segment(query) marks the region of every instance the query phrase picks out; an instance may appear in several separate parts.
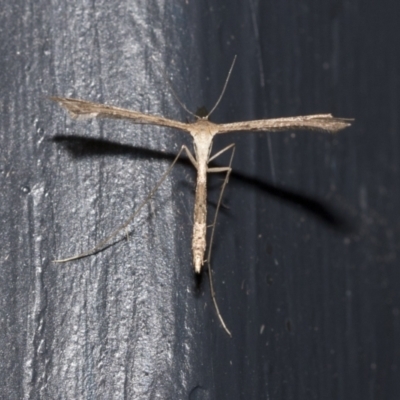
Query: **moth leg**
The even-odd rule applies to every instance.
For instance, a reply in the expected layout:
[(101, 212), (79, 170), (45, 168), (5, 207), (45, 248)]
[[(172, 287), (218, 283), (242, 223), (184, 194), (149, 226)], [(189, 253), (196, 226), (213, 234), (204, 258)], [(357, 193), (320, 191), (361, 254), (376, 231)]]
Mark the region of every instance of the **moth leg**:
[(185, 151), (192, 163), (197, 169), (197, 164), (194, 158), (187, 147), (183, 145), (175, 158), (170, 166), (155, 186), (139, 206), (137, 210), (133, 214), (125, 223), (112, 232), (109, 236), (104, 239), (94, 247), (85, 252), (72, 256), (62, 259), (53, 260), (53, 262), (62, 263), (82, 258), (88, 256), (92, 255), (106, 248), (112, 238), (113, 238), (120, 232), (126, 228), (131, 223), (141, 210), (151, 199), (170, 173), (181, 155), (183, 151)]
[(185, 150), (186, 154), (194, 167), (195, 167), (196, 171), (198, 168), (198, 164), (195, 158), (190, 151), (184, 144), (181, 149), (181, 152), (183, 148)]
[(227, 184), (229, 180), (229, 177), (232, 171), (232, 167), (231, 167), (235, 151), (235, 144), (231, 144), (217, 153), (208, 160), (211, 161), (226, 151), (232, 148), (229, 164), (227, 167), (220, 167), (208, 168), (207, 172), (213, 173), (220, 172), (227, 172), (223, 183), (218, 201), (217, 206), (212, 225), (212, 231), (209, 243), (208, 255), (207, 256), (207, 261), (209, 278), (211, 295), (216, 312), (222, 326), (229, 336), (232, 336), (223, 319), (218, 306), (215, 294), (213, 283), (212, 274), (212, 270), (210, 262), (213, 242), (216, 224), (218, 214), (222, 201), (223, 194)]
[(235, 147), (235, 143), (233, 143), (229, 145), (218, 152), (211, 157), (209, 158), (208, 162), (209, 162), (220, 156), (222, 154), (233, 147)]

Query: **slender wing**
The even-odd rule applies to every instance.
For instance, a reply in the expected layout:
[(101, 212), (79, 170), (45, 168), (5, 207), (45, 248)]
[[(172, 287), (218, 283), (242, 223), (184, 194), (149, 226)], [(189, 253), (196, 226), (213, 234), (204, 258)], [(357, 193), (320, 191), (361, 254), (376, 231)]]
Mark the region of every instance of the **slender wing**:
[(314, 115), (283, 118), (259, 120), (222, 124), (218, 125), (219, 128), (218, 133), (226, 133), (236, 131), (283, 131), (296, 129), (324, 131), (328, 132), (335, 133), (351, 125), (353, 119), (335, 118), (330, 114), (320, 114), (318, 115)]
[(62, 106), (67, 109), (70, 114), (74, 118), (78, 119), (97, 118), (95, 117), (103, 118), (126, 119), (138, 124), (147, 124), (171, 127), (188, 132), (188, 124), (177, 121), (125, 109), (76, 99), (57, 97), (51, 97), (51, 100), (57, 102)]

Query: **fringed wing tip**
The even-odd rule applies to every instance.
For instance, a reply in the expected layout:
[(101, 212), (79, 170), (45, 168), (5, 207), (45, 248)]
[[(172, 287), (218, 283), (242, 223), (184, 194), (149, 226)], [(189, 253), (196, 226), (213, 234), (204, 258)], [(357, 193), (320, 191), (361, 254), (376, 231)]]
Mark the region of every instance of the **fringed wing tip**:
[(324, 122), (326, 122), (324, 129), (330, 132), (331, 133), (336, 133), (346, 128), (351, 126), (354, 121), (354, 119), (350, 118), (336, 118), (331, 115), (330, 115), (328, 119)]
[(88, 105), (93, 107), (94, 103), (89, 102), (76, 99), (66, 98), (53, 96), (49, 98), (59, 104), (66, 109), (71, 117), (75, 119), (86, 119), (93, 118), (97, 117), (99, 113), (92, 110), (89, 110)]

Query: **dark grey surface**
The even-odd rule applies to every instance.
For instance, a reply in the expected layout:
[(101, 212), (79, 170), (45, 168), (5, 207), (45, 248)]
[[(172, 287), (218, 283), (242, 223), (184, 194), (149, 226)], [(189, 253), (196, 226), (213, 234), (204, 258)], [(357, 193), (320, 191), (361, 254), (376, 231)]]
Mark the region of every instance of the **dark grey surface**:
[[(318, 2), (192, 1), (177, 2), (16, 2), (5, 4), (0, 15), (1, 153), (1, 256), (0, 397), (10, 399), (30, 398), (147, 399), (396, 399), (399, 392), (400, 271), (397, 259), (399, 248), (399, 54), (397, 47), (399, 6), (396, 2), (374, 3), (335, 1)], [(237, 133), (218, 139), (215, 150), (235, 141), (237, 145), (232, 177), (219, 219), (212, 260), (216, 291), (222, 313), (234, 336), (230, 340), (220, 326), (211, 303), (206, 273), (197, 285), (193, 276), (190, 249), (194, 171), (182, 162), (133, 224), (129, 242), (123, 241), (92, 257), (58, 266), (50, 260), (87, 249), (124, 221), (146, 195), (183, 143), (191, 144), (184, 134), (162, 128), (137, 126), (119, 121), (75, 122), (46, 97), (60, 94), (111, 104), (182, 120), (188, 118), (175, 102), (161, 72), (164, 68), (179, 96), (192, 111), (203, 104), (210, 109), (217, 98), (234, 54), (239, 57), (226, 94), (212, 121), (224, 122), (325, 112), (356, 119), (355, 126), (334, 137), (312, 133), (259, 134)], [(215, 175), (211, 181), (209, 210), (212, 216), (221, 180)]]

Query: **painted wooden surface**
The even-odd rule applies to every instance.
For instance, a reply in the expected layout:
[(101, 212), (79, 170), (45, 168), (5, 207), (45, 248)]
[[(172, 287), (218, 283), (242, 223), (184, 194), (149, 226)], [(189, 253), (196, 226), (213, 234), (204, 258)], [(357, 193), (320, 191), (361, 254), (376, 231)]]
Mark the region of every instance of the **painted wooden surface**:
[[(59, 2), (14, 2), (5, 5), (0, 16), (1, 148), (0, 189), (1, 252), (0, 297), (0, 398), (33, 398), (337, 399), (392, 398), (399, 390), (399, 239), (399, 81), (400, 55), (391, 40), (398, 36), (397, 2), (385, 6), (343, 1), (312, 2), (200, 1)], [(214, 151), (237, 142), (232, 174), (217, 227), (212, 262), (216, 292), (222, 314), (234, 338), (229, 339), (218, 323), (211, 301), (207, 279), (194, 280), (191, 256), (191, 237), (195, 174), (189, 162), (181, 162), (129, 231), (129, 241), (122, 240), (93, 257), (60, 266), (52, 263), (52, 259), (87, 249), (124, 221), (151, 189), (183, 143), (191, 145), (186, 135), (168, 128), (142, 127), (119, 121), (72, 121), (47, 98), (54, 95), (76, 97), (160, 115), (185, 122), (190, 119), (175, 101), (162, 73), (164, 69), (180, 99), (194, 112), (199, 106), (213, 107), (235, 53), (239, 56), (227, 92), (211, 120), (218, 123), (330, 112), (336, 116), (356, 118), (355, 126), (334, 137), (308, 132), (234, 134), (216, 139)], [(208, 216), (212, 217), (222, 179), (212, 173)]]

